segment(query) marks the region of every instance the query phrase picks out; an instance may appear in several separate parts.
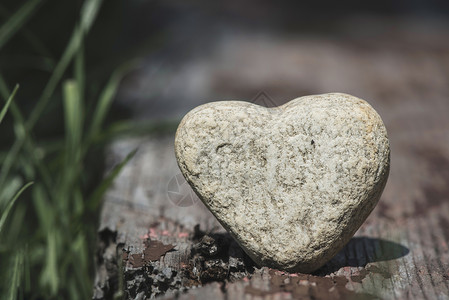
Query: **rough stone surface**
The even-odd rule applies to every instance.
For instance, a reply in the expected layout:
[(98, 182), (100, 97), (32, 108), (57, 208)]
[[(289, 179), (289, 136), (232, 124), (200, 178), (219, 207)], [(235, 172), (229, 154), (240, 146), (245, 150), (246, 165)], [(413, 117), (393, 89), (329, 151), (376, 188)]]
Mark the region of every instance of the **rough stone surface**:
[(374, 208), (379, 199), (388, 178), (390, 158), (389, 143), (385, 127), (380, 117), (370, 105), (362, 100), (346, 94), (334, 93), (297, 98), (278, 108), (267, 108), (241, 101), (225, 101), (206, 104), (195, 108), (185, 116), (178, 128), (175, 141), (175, 151), (179, 167), (186, 179), (203, 202), (255, 262), (262, 265), (289, 271), (310, 272), (322, 266), (346, 244)]

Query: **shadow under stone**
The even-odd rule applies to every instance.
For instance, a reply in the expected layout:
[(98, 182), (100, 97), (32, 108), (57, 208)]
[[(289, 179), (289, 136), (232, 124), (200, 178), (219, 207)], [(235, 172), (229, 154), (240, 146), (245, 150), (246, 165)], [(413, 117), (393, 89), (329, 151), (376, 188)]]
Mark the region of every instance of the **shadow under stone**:
[(409, 249), (406, 247), (398, 243), (382, 239), (365, 237), (353, 237), (348, 243), (340, 252), (321, 268), (314, 272), (314, 275), (326, 275), (334, 272), (343, 267), (365, 267), (368, 263), (391, 260), (401, 258), (409, 253)]
[[(252, 274), (257, 266), (232, 237), (227, 233), (219, 233), (207, 234), (199, 229), (196, 225), (193, 240), (196, 242), (192, 250), (192, 258), (195, 262), (196, 266), (203, 265), (204, 271), (213, 269), (211, 263), (216, 264), (217, 269), (226, 269), (228, 272), (215, 272), (218, 273), (227, 273), (227, 277), (233, 277), (234, 273), (240, 273), (240, 275), (247, 275)], [(324, 276), (335, 272), (344, 267), (364, 267), (369, 263), (384, 261), (401, 258), (409, 253), (409, 249), (401, 244), (395, 242), (377, 238), (363, 237), (353, 237), (340, 252), (335, 255), (332, 259), (319, 269), (311, 274), (317, 276)], [(204, 278), (203, 283), (225, 278), (217, 278), (208, 274), (208, 279)]]

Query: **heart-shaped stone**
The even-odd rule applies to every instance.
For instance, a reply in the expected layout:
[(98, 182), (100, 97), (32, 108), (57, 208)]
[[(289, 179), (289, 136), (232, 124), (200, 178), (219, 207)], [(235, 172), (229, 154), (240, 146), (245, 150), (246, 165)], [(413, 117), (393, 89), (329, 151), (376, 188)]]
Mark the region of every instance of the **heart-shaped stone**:
[(387, 180), (389, 172), (389, 143), (385, 126), (377, 113), (367, 102), (347, 94), (333, 93), (297, 98), (278, 108), (267, 108), (241, 101), (226, 101), (209, 103), (195, 108), (184, 117), (177, 130), (175, 141), (175, 150), (178, 163), (183, 175), (203, 202), (254, 261), (261, 265), (296, 272), (311, 272), (323, 265), (346, 244), (374, 208), (379, 199)]

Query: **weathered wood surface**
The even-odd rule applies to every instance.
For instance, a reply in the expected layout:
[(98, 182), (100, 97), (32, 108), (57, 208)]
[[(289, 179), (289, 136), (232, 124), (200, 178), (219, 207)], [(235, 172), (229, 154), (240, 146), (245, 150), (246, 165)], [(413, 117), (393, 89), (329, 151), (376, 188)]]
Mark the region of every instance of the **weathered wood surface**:
[[(182, 203), (175, 203), (176, 185), (173, 178), (182, 179), (176, 164), (173, 148), (174, 135), (120, 140), (111, 145), (107, 160), (109, 166), (113, 166), (135, 147), (139, 149), (135, 157), (124, 169), (107, 194), (100, 218), (97, 278), (94, 299), (110, 299), (120, 288), (124, 288), (126, 299), (146, 299), (157, 296), (166, 299), (345, 299), (349, 298), (418, 299), (449, 299), (449, 45), (444, 40), (426, 47), (416, 43), (411, 49), (405, 44), (391, 42), (389, 48), (379, 48), (377, 44), (364, 43), (352, 44), (310, 40), (297, 54), (293, 51), (283, 54), (283, 61), (290, 55), (298, 55), (298, 64), (316, 81), (304, 79), (298, 83), (305, 90), (320, 92), (337, 90), (355, 94), (368, 100), (381, 115), (386, 125), (391, 142), (391, 168), (390, 177), (379, 204), (351, 241), (334, 259), (314, 274), (286, 274), (272, 269), (255, 267), (197, 198), (192, 197), (190, 189), (180, 188), (180, 193), (187, 196)], [(237, 71), (219, 75), (227, 79), (231, 90), (240, 83)], [(315, 68), (313, 60), (325, 59), (327, 68)], [(317, 50), (325, 53), (321, 58), (315, 56)], [(300, 63), (305, 54), (307, 63)]]

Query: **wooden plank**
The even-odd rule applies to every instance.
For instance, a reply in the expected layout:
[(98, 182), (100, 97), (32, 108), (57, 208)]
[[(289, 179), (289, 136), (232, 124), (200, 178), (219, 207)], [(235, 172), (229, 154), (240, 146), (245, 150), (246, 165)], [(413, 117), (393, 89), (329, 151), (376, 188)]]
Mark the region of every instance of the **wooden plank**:
[[(439, 299), (448, 297), (449, 269), (448, 239), (449, 231), (449, 203), (445, 201), (435, 204), (438, 199), (418, 196), (423, 187), (416, 187), (410, 182), (407, 189), (398, 190), (398, 194), (403, 193), (409, 194), (404, 199), (383, 197), (381, 203), (342, 252), (314, 275), (286, 274), (265, 268), (253, 268), (249, 260), (199, 201), (194, 199), (191, 206), (183, 207), (171, 202), (168, 196), (168, 181), (179, 172), (173, 154), (173, 137), (119, 141), (111, 147), (110, 155), (111, 165), (122, 158), (135, 147), (140, 147), (137, 156), (118, 178), (114, 187), (108, 192), (101, 219), (100, 235), (103, 245), (99, 251), (102, 273), (98, 276), (97, 296), (106, 295), (118, 287), (118, 272), (123, 272), (129, 299), (139, 299), (139, 295), (155, 296), (169, 292), (167, 299), (193, 286), (205, 286), (187, 291), (180, 299), (225, 293), (233, 299), (251, 298), (284, 299), (309, 296), (321, 299), (330, 297), (343, 298), (357, 294), (392, 299), (420, 298)], [(411, 161), (419, 165), (419, 160), (439, 159), (441, 166), (420, 166), (423, 178), (431, 177), (431, 172), (446, 172), (449, 163), (434, 153), (430, 158), (422, 155), (409, 158), (402, 163), (398, 160), (396, 166), (401, 169), (390, 179), (389, 190), (396, 180), (403, 179)], [(152, 261), (141, 255), (148, 246), (147, 240), (158, 241), (165, 245), (173, 245), (174, 249)], [(213, 248), (206, 241), (200, 242), (200, 238), (206, 233), (216, 240), (210, 243), (227, 253), (213, 254)], [(402, 211), (394, 207), (407, 204)], [(118, 265), (123, 258), (124, 263), (122, 271)], [(438, 192), (438, 187), (432, 187), (433, 193)], [(211, 280), (220, 284), (207, 285)], [(416, 206), (408, 213), (408, 206)], [(428, 184), (436, 184), (434, 179)]]
[[(109, 299), (123, 287), (125, 299), (145, 299), (156, 297), (163, 299), (344, 299), (348, 298), (419, 299), (449, 299), (449, 81), (447, 75), (449, 68), (449, 46), (441, 42), (436, 50), (418, 48), (405, 50), (399, 46), (371, 52), (359, 49), (353, 44), (336, 44), (329, 48), (329, 42), (317, 41), (313, 48), (308, 42), (311, 58), (315, 49), (324, 48), (330, 62), (344, 60), (349, 68), (362, 70), (351, 78), (384, 119), (391, 140), (392, 164), (389, 181), (379, 204), (348, 245), (325, 266), (313, 274), (287, 274), (274, 270), (255, 266), (203, 205), (183, 183), (175, 160), (173, 146), (174, 135), (119, 140), (112, 144), (107, 154), (107, 165), (111, 167), (122, 159), (135, 148), (139, 149), (134, 159), (125, 168), (106, 195), (100, 221), (97, 260), (97, 274), (94, 299)], [(317, 78), (325, 74), (326, 68), (312, 70)], [(245, 81), (238, 77), (234, 82)], [(357, 48), (358, 55), (351, 56)]]

